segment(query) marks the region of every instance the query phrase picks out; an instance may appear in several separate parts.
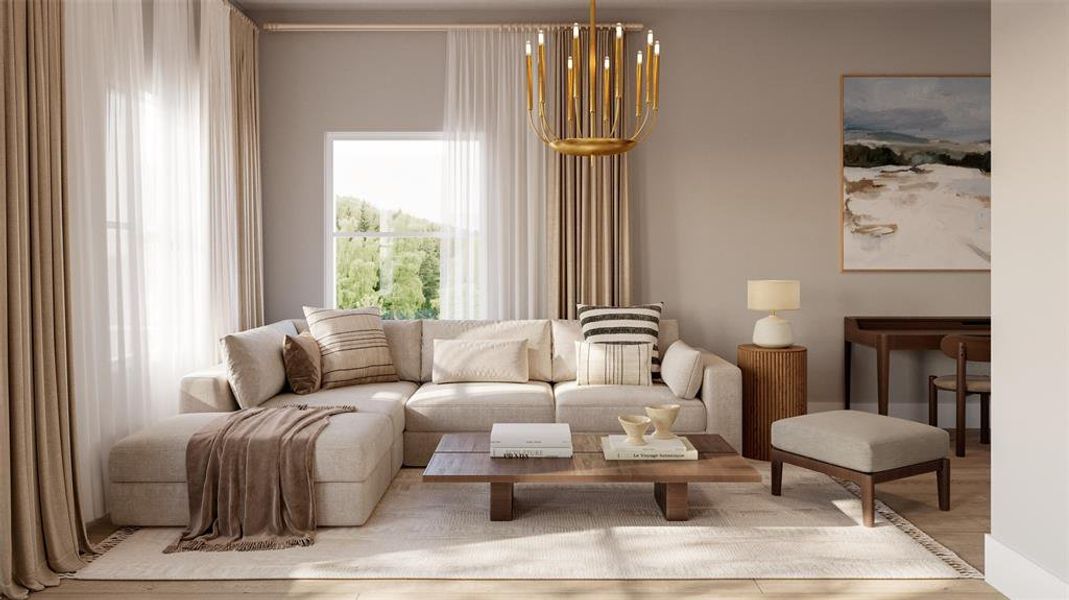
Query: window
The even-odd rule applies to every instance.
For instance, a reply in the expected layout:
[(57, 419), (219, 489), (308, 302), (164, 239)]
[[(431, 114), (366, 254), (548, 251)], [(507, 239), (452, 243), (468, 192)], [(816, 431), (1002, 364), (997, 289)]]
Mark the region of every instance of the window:
[(327, 301), (340, 308), (379, 306), (385, 318), (438, 318), (440, 309), (443, 192), (441, 183), (444, 146), (439, 134), (332, 134), (326, 138), (327, 245)]

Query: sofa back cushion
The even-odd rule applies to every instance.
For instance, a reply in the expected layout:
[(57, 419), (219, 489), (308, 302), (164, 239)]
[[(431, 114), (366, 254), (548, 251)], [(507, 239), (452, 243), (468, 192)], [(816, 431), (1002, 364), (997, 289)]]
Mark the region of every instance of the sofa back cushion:
[(526, 340), (530, 381), (551, 381), (552, 375), (550, 320), (518, 320), (500, 321), (478, 320), (424, 320), (423, 324), (422, 339), (422, 363), (421, 378), (425, 383), (432, 380), (434, 357), (434, 339), (511, 340)]
[[(383, 319), (382, 324), (398, 378), (404, 381), (421, 382), (421, 348), (422, 320), (395, 320)], [(294, 319), (293, 323), (298, 333), (308, 331), (308, 326), (305, 319)]]
[[(583, 340), (580, 322), (576, 320), (553, 320), (551, 324), (552, 338), (552, 353), (551, 358), (553, 382), (571, 381), (576, 379), (576, 365), (575, 342)], [(661, 319), (659, 328), (658, 348), (666, 348), (679, 339), (679, 332), (678, 321), (674, 319)]]

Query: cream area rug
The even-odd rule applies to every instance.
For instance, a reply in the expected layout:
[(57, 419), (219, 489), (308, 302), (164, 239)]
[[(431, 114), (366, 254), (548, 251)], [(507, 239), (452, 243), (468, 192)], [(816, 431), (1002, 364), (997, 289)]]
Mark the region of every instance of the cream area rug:
[(459, 579), (731, 579), (754, 578), (977, 578), (983, 575), (884, 505), (878, 506), (877, 527), (862, 527), (860, 503), (851, 491), (826, 476), (785, 465), (783, 497), (772, 497), (768, 487), (768, 463), (754, 463), (766, 479), (763, 484), (694, 484), (690, 485), (691, 519), (685, 522), (664, 522), (653, 498), (651, 484), (595, 484), (580, 486), (517, 484), (515, 520), (508, 522), (488, 521), (488, 484), (422, 483), (419, 469), (402, 469), (368, 522), (360, 528), (320, 528), (313, 546), (270, 551), (162, 553), (180, 532), (172, 528), (123, 529), (103, 544), (109, 549), (72, 577), (79, 579), (158, 580), (408, 578)]

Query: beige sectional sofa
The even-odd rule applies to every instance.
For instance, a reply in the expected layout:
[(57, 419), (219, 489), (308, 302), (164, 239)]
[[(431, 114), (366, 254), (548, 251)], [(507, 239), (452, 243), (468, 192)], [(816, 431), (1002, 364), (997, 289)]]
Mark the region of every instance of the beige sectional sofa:
[[(649, 386), (577, 386), (574, 342), (582, 338), (578, 321), (542, 320), (514, 321), (426, 321), (384, 321), (384, 328), (400, 381), (328, 389), (304, 396), (281, 392), (263, 405), (354, 405), (358, 412), (335, 416), (318, 441), (316, 453), (317, 507), (320, 525), (363, 525), (400, 466), (425, 466), (444, 433), (488, 431), (494, 422), (567, 422), (574, 432), (618, 432), (617, 415), (642, 413), (646, 405), (671, 402), (682, 405), (675, 429), (681, 433), (711, 432), (720, 434), (737, 449), (741, 446), (741, 373), (735, 365), (711, 353), (704, 353), (704, 375), (697, 399), (680, 399), (662, 382)], [(112, 451), (109, 467), (111, 519), (118, 525), (185, 525), (188, 517), (184, 461), (185, 446), (191, 434), (220, 413), (239, 409), (221, 366), (185, 376), (181, 381), (180, 414), (119, 442)], [(434, 339), (477, 339), (528, 340), (530, 381), (524, 383), (432, 383)], [(663, 352), (680, 337), (675, 320), (661, 320), (659, 346)], [(299, 332), (308, 329), (303, 319), (292, 323)]]

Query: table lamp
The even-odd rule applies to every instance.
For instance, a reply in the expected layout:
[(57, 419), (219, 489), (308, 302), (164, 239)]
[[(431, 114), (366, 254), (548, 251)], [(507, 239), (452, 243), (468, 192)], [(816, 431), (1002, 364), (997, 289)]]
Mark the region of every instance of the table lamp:
[(794, 340), (790, 322), (778, 316), (777, 311), (800, 309), (800, 283), (796, 280), (749, 280), (747, 287), (747, 305), (749, 310), (770, 312), (768, 316), (756, 322), (753, 334), (753, 343), (758, 346), (769, 348), (781, 348), (791, 346)]

